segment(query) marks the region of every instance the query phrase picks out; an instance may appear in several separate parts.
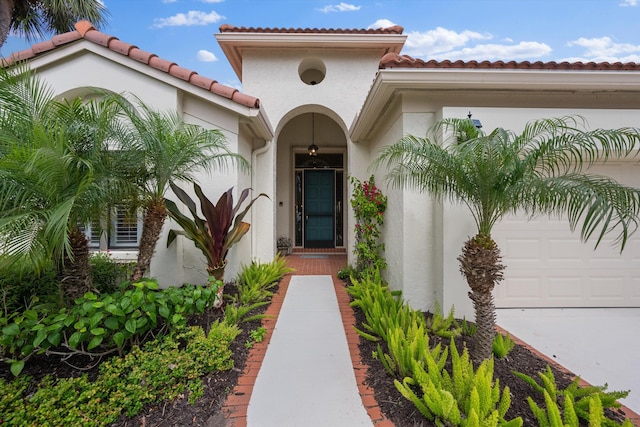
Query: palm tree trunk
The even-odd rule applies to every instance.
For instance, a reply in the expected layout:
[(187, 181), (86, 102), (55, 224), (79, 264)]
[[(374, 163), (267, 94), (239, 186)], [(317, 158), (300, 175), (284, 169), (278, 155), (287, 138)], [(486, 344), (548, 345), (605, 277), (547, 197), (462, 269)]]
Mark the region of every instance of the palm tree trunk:
[(491, 292), (478, 292), (472, 291), (467, 294), (473, 302), (475, 312), (476, 332), (474, 339), (474, 344), (470, 350), (472, 359), (478, 364), (482, 361), (491, 358), (493, 351), (493, 343), (495, 336), (495, 322), (496, 320), (494, 298)]
[(130, 278), (132, 283), (141, 279), (149, 269), (150, 265), (155, 249), (158, 240), (167, 215), (166, 207), (163, 201), (153, 201), (145, 210), (143, 220), (143, 228), (139, 248), (137, 262), (136, 266)]
[(0, 47), (2, 47), (6, 41), (8, 35), (10, 31), (11, 26), (11, 22), (15, 5), (15, 0), (2, 0), (0, 3)]
[(59, 273), (63, 300), (68, 304), (72, 304), (74, 300), (82, 296), (87, 292), (94, 291), (90, 274), (89, 251), (88, 240), (82, 231), (78, 227), (74, 227), (69, 234), (71, 249), (71, 254), (66, 254)]
[(495, 321), (496, 317), (494, 300), (492, 293), (495, 286), (503, 277), (504, 267), (501, 263), (501, 254), (497, 245), (489, 235), (478, 234), (465, 243), (462, 253), (458, 259), (461, 265), (460, 270), (465, 277), (471, 289), (469, 295), (474, 305), (477, 329), (475, 337), (475, 344), (471, 349), (471, 355), (474, 362), (479, 363), (492, 356), (493, 342), (495, 335)]

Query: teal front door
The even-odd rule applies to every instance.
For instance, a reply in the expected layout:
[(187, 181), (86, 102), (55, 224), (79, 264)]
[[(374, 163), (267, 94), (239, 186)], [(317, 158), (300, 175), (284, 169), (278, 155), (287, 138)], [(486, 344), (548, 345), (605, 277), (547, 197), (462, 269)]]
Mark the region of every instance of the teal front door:
[(333, 170), (305, 170), (304, 175), (304, 225), (305, 229), (304, 236), (304, 246), (308, 248), (331, 248), (335, 247), (334, 240), (334, 235), (335, 213), (334, 209), (335, 189), (335, 175)]

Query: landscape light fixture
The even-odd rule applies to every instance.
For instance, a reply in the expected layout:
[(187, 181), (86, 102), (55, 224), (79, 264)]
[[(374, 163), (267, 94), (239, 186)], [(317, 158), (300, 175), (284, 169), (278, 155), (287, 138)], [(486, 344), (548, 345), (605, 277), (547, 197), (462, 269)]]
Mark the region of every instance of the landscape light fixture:
[(467, 116), (472, 122), (477, 129), (481, 129), (482, 127), (481, 121), (477, 119), (472, 119), (472, 114), (469, 110), (469, 112)]
[(315, 157), (316, 156), (319, 149), (319, 147), (315, 144), (314, 140), (315, 135), (314, 126), (315, 121), (314, 118), (314, 113), (312, 113), (312, 132), (311, 130), (312, 135), (311, 139), (312, 141), (311, 145), (308, 146), (308, 150), (309, 156)]

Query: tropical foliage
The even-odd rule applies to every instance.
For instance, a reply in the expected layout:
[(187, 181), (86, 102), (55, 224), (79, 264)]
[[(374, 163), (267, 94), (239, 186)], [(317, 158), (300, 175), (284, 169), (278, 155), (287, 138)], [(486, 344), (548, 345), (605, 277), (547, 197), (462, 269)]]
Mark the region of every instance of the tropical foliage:
[[(182, 231), (170, 230), (166, 246), (170, 246), (180, 233), (194, 242), (195, 246), (202, 252), (207, 261), (207, 270), (210, 276), (218, 280), (223, 280), (227, 261), (226, 259), (229, 249), (243, 237), (249, 230), (250, 224), (242, 221), (255, 201), (260, 197), (269, 197), (263, 193), (250, 200), (244, 210), (240, 211), (241, 206), (248, 196), (250, 189), (246, 189), (241, 192), (238, 202), (234, 207), (232, 188), (223, 193), (215, 205), (205, 196), (198, 184), (194, 183), (194, 190), (200, 202), (201, 209), (204, 219), (199, 216), (195, 202), (184, 190), (171, 183), (171, 188), (178, 198), (190, 211), (192, 218), (185, 216), (172, 200), (164, 199), (170, 216), (182, 227)], [(222, 286), (219, 291), (221, 296), (222, 292)], [(218, 305), (222, 303), (221, 297)]]
[(503, 277), (504, 268), (498, 246), (491, 236), (494, 225), (509, 213), (523, 211), (529, 218), (543, 214), (566, 215), (571, 229), (580, 228), (580, 236), (584, 240), (594, 237), (596, 247), (609, 232), (617, 233), (615, 241), (622, 250), (629, 237), (637, 228), (640, 209), (640, 190), (620, 184), (608, 177), (589, 174), (587, 169), (596, 163), (635, 155), (639, 147), (640, 131), (632, 128), (588, 130), (584, 121), (579, 116), (536, 120), (528, 123), (520, 135), (500, 127), (487, 134), (476, 128), (471, 120), (445, 119), (435, 124), (425, 138), (408, 135), (381, 151), (374, 166), (386, 168), (388, 181), (396, 187), (406, 187), (434, 195), (438, 199), (462, 203), (470, 210), (478, 232), (467, 241), (459, 258), (461, 269), (471, 289), (469, 295), (475, 307), (478, 346), (472, 351), (477, 362), (490, 357), (495, 330), (495, 308), (492, 293), (494, 287)]
[(138, 99), (135, 107), (130, 104), (121, 96), (113, 97), (125, 113), (127, 119), (123, 132), (119, 137), (120, 147), (128, 165), (132, 168), (129, 173), (136, 185), (140, 204), (143, 210), (142, 235), (140, 239), (137, 264), (131, 276), (131, 282), (138, 280), (148, 271), (154, 251), (167, 215), (164, 199), (170, 182), (178, 180), (190, 181), (194, 179), (197, 172), (226, 168), (231, 162), (248, 170), (248, 164), (242, 156), (229, 151), (223, 134), (218, 130), (204, 128), (198, 125), (185, 123), (177, 112), (162, 112), (155, 110)]
[(69, 302), (92, 289), (89, 267), (88, 243), (82, 228), (118, 201), (126, 200), (132, 186), (118, 174), (117, 153), (108, 150), (108, 143), (119, 130), (118, 107), (105, 99), (83, 102), (79, 99), (58, 101), (48, 87), (28, 71), (1, 69), (0, 74), (0, 233), (4, 238), (1, 261), (6, 264), (18, 261), (40, 268), (53, 260), (58, 270), (60, 281)]

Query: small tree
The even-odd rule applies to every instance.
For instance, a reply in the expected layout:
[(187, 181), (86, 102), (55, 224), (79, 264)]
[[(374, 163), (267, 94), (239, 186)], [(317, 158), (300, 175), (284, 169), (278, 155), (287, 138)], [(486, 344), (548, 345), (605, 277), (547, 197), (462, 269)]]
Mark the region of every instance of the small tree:
[(114, 200), (125, 198), (131, 187), (112, 172), (113, 158), (107, 144), (112, 140), (118, 127), (118, 107), (110, 102), (96, 100), (84, 103), (79, 99), (68, 101), (57, 101), (51, 90), (27, 70), (2, 69), (0, 73), (0, 234), (2, 241), (0, 261), (7, 263), (28, 263), (38, 268), (54, 260), (63, 291), (68, 300), (72, 300), (92, 288), (89, 272), (89, 247), (82, 226), (99, 216)]
[(520, 136), (499, 127), (487, 135), (475, 127), (471, 120), (449, 119), (438, 122), (430, 131), (427, 138), (408, 136), (383, 149), (374, 165), (387, 168), (387, 179), (395, 186), (413, 188), (453, 202), (462, 202), (471, 211), (478, 233), (467, 241), (459, 258), (461, 269), (471, 289), (469, 296), (474, 304), (477, 327), (476, 342), (472, 357), (478, 362), (491, 357), (495, 328), (495, 307), (491, 290), (503, 278), (500, 250), (490, 235), (494, 225), (509, 213), (521, 210), (531, 217), (542, 214), (566, 214), (572, 231), (581, 223), (581, 238), (585, 241), (595, 234), (597, 247), (606, 233), (618, 230), (616, 242), (623, 249), (630, 235), (637, 228), (640, 209), (640, 190), (623, 185), (607, 177), (588, 174), (584, 170), (595, 163), (636, 154), (640, 146), (640, 131), (634, 128), (585, 130), (585, 123), (576, 117), (535, 120), (527, 124)]
[[(227, 262), (226, 258), (230, 248), (242, 238), (249, 230), (250, 224), (242, 221), (255, 201), (262, 196), (269, 198), (264, 192), (250, 200), (248, 205), (240, 212), (240, 207), (249, 195), (250, 188), (243, 190), (236, 205), (234, 207), (232, 188), (224, 193), (215, 205), (204, 195), (199, 185), (194, 182), (194, 190), (200, 202), (204, 219), (199, 217), (195, 203), (187, 193), (172, 183), (171, 188), (181, 202), (187, 206), (193, 218), (188, 217), (181, 213), (175, 202), (167, 199), (165, 201), (170, 216), (182, 227), (182, 231), (170, 230), (167, 242), (167, 247), (171, 245), (179, 233), (194, 242), (197, 248), (201, 250), (207, 261), (207, 270), (210, 276), (217, 280), (223, 281)], [(222, 300), (223, 286), (219, 286), (216, 307), (221, 306)]]

